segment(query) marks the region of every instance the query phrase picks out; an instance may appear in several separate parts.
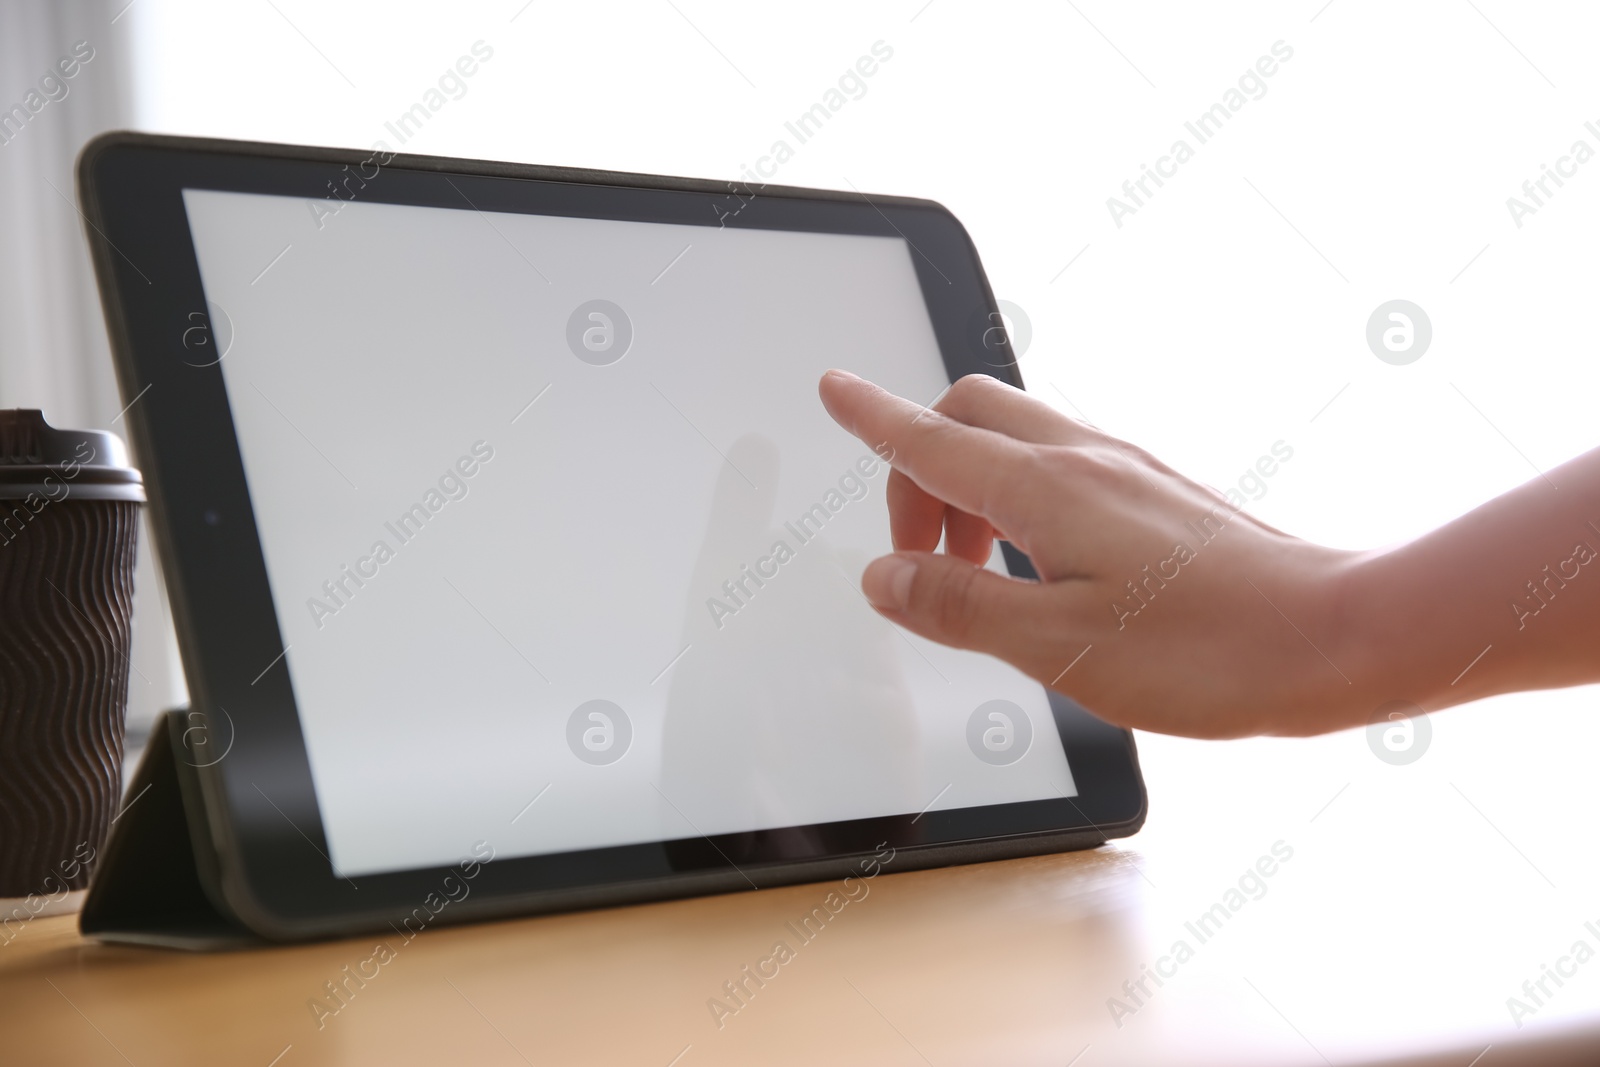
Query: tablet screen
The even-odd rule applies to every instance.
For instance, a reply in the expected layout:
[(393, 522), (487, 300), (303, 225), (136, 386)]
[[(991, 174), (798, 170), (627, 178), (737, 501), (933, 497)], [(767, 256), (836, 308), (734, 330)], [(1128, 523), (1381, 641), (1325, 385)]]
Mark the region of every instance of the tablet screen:
[(332, 862), (346, 876), (451, 864), (486, 838), (501, 856), (531, 855), (1077, 795), (1044, 689), (1000, 661), (931, 644), (882, 620), (858, 591), (864, 564), (890, 549), (883, 460), (830, 422), (815, 394), (821, 372), (840, 365), (927, 403), (948, 384), (908, 244), (900, 238), (680, 225), (355, 202), (339, 207), (292, 197), (187, 189), (184, 198), (249, 489), (277, 618), (289, 671)]

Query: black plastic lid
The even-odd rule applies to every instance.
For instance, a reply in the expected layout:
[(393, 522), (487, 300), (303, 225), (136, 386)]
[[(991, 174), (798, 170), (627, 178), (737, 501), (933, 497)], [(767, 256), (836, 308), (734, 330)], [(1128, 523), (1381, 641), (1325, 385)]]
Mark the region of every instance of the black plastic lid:
[(19, 500), (34, 495), (53, 501), (60, 499), (146, 501), (140, 471), (129, 466), (126, 445), (110, 431), (58, 429), (51, 427), (38, 409), (0, 409), (0, 500)]

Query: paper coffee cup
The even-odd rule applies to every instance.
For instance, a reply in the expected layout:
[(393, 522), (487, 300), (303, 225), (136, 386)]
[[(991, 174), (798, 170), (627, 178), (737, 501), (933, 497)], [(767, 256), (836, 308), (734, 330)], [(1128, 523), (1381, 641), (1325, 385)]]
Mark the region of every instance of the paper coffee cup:
[(33, 916), (71, 909), (82, 894), (119, 803), (130, 651), (133, 580), (139, 509), (145, 498), (141, 475), (129, 466), (124, 443), (108, 432), (54, 429), (37, 410), (0, 410), (0, 944), (10, 941)]

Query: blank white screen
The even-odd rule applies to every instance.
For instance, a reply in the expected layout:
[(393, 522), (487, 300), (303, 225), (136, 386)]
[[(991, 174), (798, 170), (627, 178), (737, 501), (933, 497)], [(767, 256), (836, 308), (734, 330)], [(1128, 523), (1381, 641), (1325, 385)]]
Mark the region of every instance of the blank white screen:
[[(926, 402), (948, 384), (908, 248), (901, 239), (592, 220), (355, 202), (321, 220), (304, 199), (191, 190), (184, 197), (217, 335), (232, 334), (222, 365), (332, 859), (345, 875), (454, 863), (480, 838), (507, 857), (1076, 794), (1042, 688), (996, 660), (934, 646), (884, 623), (858, 593), (862, 566), (889, 548), (883, 465), (827, 419), (814, 390), (823, 369), (843, 365)], [(1025, 756), (1005, 767), (977, 759), (966, 740), (973, 710), (999, 698), (1021, 707), (1034, 734)], [(634, 334), (625, 356), (606, 366), (580, 360), (568, 343), (568, 318), (594, 298), (620, 306)], [(587, 763), (567, 741), (574, 709), (598, 698), (622, 708), (632, 735), (614, 763)], [(594, 743), (620, 745), (620, 724), (585, 718)], [(742, 568), (770, 573), (758, 587)], [(817, 505), (811, 527), (793, 524)]]

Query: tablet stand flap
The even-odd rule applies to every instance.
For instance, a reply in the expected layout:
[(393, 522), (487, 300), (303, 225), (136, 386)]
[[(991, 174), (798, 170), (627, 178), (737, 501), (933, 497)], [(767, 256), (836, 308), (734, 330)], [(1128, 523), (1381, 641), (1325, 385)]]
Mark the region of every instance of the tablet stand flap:
[(184, 724), (182, 711), (169, 711), (157, 721), (126, 795), (129, 799), (115, 820), (93, 876), (79, 919), (80, 932), (99, 940), (199, 950), (244, 946), (260, 940), (240, 923), (217, 909), (204, 886), (190, 827), (204, 827), (203, 812), (186, 812), (185, 803), (199, 801), (199, 789), (182, 789), (179, 752)]

